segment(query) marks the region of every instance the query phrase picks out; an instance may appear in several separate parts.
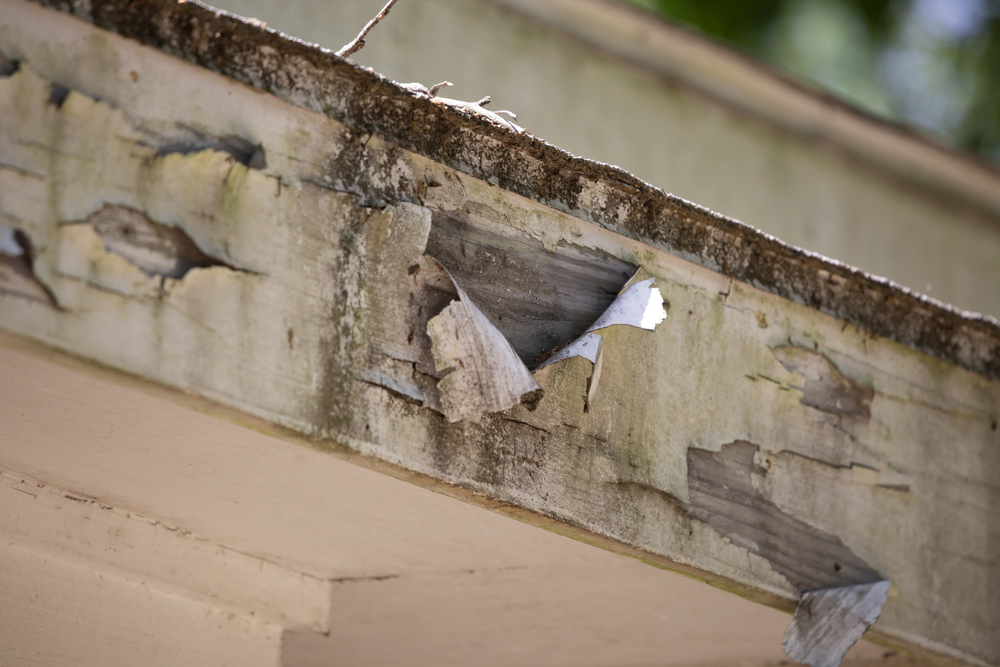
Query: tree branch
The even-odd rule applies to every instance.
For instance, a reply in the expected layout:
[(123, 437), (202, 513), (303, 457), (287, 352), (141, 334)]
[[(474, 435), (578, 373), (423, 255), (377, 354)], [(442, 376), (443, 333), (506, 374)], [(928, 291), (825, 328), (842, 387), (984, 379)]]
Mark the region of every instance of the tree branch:
[(388, 13), (397, 0), (389, 0), (385, 6), (361, 31), (355, 39), (344, 46), (335, 54), (341, 57), (347, 58), (358, 51), (365, 46), (365, 37), (369, 31), (383, 19)]

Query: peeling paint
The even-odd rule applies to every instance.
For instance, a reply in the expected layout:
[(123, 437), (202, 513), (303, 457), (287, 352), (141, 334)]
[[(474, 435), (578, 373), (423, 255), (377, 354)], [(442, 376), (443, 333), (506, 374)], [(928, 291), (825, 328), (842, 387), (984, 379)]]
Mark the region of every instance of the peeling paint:
[(800, 403), (814, 408), (838, 415), (850, 415), (867, 422), (871, 418), (870, 404), (874, 396), (873, 388), (864, 386), (845, 376), (833, 362), (823, 354), (798, 346), (787, 345), (775, 347), (773, 351), (776, 358), (788, 371), (799, 374), (806, 380)]
[(266, 153), (263, 147), (236, 135), (216, 136), (179, 123), (172, 127), (158, 131), (144, 128), (147, 136), (143, 143), (155, 148), (159, 157), (171, 154), (189, 155), (207, 149), (229, 154), (238, 163), (253, 169), (263, 170), (267, 167)]
[(528, 368), (533, 368), (550, 352), (580, 336), (606, 311), (636, 269), (634, 265), (604, 253), (565, 244), (549, 248), (536, 238), (500, 225), (501, 213), (476, 203), (463, 209), (434, 212), (426, 251), (442, 263), (495, 327), (505, 336)]
[[(641, 268), (625, 286), (616, 299), (583, 336), (550, 357), (538, 367), (540, 369), (550, 364), (578, 355), (596, 364), (600, 350), (602, 338), (597, 332), (611, 326), (625, 325), (653, 331), (667, 316), (659, 289), (653, 287), (654, 279), (636, 280), (642, 272)], [(597, 371), (591, 386), (596, 386)]]
[(752, 475), (767, 475), (767, 470), (756, 465), (754, 461), (760, 448), (748, 442), (739, 441), (723, 445), (719, 453), (692, 448), (688, 449), (688, 466), (690, 502), (684, 509), (693, 517), (711, 525), (735, 544), (763, 557), (799, 591), (805, 591), (880, 581), (883, 577), (846, 547), (837, 537), (818, 530), (788, 514), (763, 497), (753, 484)]
[(753, 482), (753, 475), (768, 475), (767, 468), (758, 467), (759, 447), (746, 442), (736, 442), (723, 445), (719, 454), (691, 448), (688, 452), (690, 503), (682, 506), (691, 516), (709, 524), (729, 539), (732, 543), (764, 558), (802, 594), (793, 619), (784, 636), (783, 645), (789, 657), (816, 667), (837, 667), (848, 650), (876, 620), (884, 603), (890, 583), (848, 549), (837, 537), (815, 529), (785, 512), (764, 498)]
[(442, 409), (449, 422), (478, 417), (483, 414), (506, 410), (522, 402), (530, 406), (538, 401), (544, 393), (506, 339), (489, 321), (456, 283), (455, 285), (459, 298), (428, 322), (427, 329), (432, 342), (432, 352), (437, 372), (444, 376), (439, 382)]
[(38, 276), (35, 271), (35, 249), (28, 235), (21, 229), (0, 225), (0, 293), (12, 295), (49, 305), (58, 310), (62, 309), (53, 291)]
[(105, 249), (126, 259), (148, 275), (181, 280), (191, 269), (221, 266), (238, 271), (232, 264), (204, 253), (183, 229), (158, 223), (139, 211), (126, 206), (107, 204), (85, 220), (68, 224), (90, 224), (104, 242)]
[[(10, 6), (60, 23), (68, 58), (91, 53), (80, 35), (92, 34), (145, 68), (136, 86), (115, 69), (104, 102), (72, 90), (60, 109), (46, 102), (55, 73), (36, 56), (51, 48), (48, 34), (23, 23), (19, 29), (33, 40), (15, 77), (0, 79), (0, 124), (13, 128), (0, 143), (5, 222), (25, 230), (38, 245), (37, 275), (55, 289), (67, 312), (0, 297), (4, 327), (143, 377), (193, 390), (276, 421), (715, 573), (727, 582), (795, 601), (803, 591), (857, 584), (857, 572), (891, 576), (900, 596), (887, 602), (879, 630), (936, 642), (994, 663), (997, 598), (965, 582), (990, 581), (996, 571), (993, 532), (998, 404), (995, 382), (940, 360), (959, 356), (988, 361), (992, 332), (935, 305), (897, 299), (900, 289), (834, 265), (823, 259), (798, 254), (708, 212), (658, 193), (612, 169), (573, 159), (479, 118), (419, 99), (372, 75), (276, 39), (269, 56), (235, 18), (218, 15), (188, 31), (174, 19), (207, 17), (198, 3), (96, 2), (101, 21), (163, 10), (164, 48), (218, 70), (232, 67), (308, 109), (313, 95), (329, 95), (327, 117), (309, 113), (75, 20), (15, 0)], [(442, 417), (440, 384), (456, 376), (437, 369), (426, 324), (462, 298), (448, 275), (428, 255), (435, 256), (529, 368), (552, 346), (575, 340), (600, 318), (638, 266), (645, 265), (673, 314), (656, 333), (626, 325), (601, 330), (604, 350), (590, 362), (571, 358), (534, 375), (547, 394), (533, 411), (521, 405), (452, 423)], [(253, 278), (217, 267), (166, 280), (166, 298), (155, 298), (159, 280), (106, 247), (93, 225), (55, 225), (56, 220), (82, 220), (111, 201), (185, 232), (205, 254), (239, 266), (267, 268)], [(220, 143), (194, 154), (199, 137), (183, 134), (178, 120), (201, 130), (209, 142), (237, 135), (267, 157), (265, 169), (247, 168)], [(904, 337), (931, 331), (909, 349), (879, 337), (903, 313)], [(171, 120), (149, 113), (152, 103), (176, 95)], [(757, 290), (740, 279), (761, 274)], [(963, 349), (964, 335), (986, 336)]]
[[(376, 135), (387, 139), (384, 158), (367, 153), (367, 160), (343, 160), (354, 168), (333, 179), (366, 194), (368, 204), (383, 205), (394, 199), (420, 203), (415, 180), (409, 181), (403, 160), (391, 157), (393, 151), (411, 150), (512, 192), (635, 238), (729, 277), (841, 319), (873, 336), (885, 337), (991, 378), (1000, 378), (1000, 329), (995, 318), (960, 311), (891, 282), (788, 245), (749, 226), (663, 192), (617, 167), (577, 158), (525, 132), (517, 133), (481, 114), (466, 113), (415, 93), (332, 53), (266, 29), (256, 23), (196, 3), (163, 0), (36, 0), (40, 4), (53, 7), (276, 95), (296, 105), (343, 121), (360, 146)], [(363, 173), (371, 183), (352, 182)], [(396, 191), (380, 188), (392, 181)]]
[(891, 582), (884, 580), (872, 583), (813, 591), (803, 594), (790, 624), (786, 630), (782, 642), (786, 654), (794, 660), (816, 667), (838, 667), (848, 651), (877, 620), (885, 603)]

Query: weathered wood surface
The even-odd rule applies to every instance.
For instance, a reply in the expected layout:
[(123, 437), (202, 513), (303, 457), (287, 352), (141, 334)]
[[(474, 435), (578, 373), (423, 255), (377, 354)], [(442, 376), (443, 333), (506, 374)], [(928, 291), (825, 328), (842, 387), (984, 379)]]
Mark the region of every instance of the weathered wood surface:
[(840, 587), (832, 589), (805, 593), (796, 610), (795, 617), (783, 637), (783, 645), (787, 654), (795, 660), (816, 667), (837, 667), (851, 647), (877, 619), (885, 602), (890, 585), (889, 580)]
[[(573, 246), (546, 247), (537, 239), (529, 237), (517, 239), (483, 230), (482, 225), (471, 224), (467, 212), (459, 211), (450, 215), (435, 215), (427, 244), (427, 253), (443, 263), (512, 345), (529, 368), (534, 368), (542, 356), (553, 348), (579, 336), (610, 306), (618, 292), (635, 271), (635, 267), (612, 256)], [(491, 215), (489, 208), (478, 208), (476, 218)]]
[[(0, 294), (2, 327), (144, 377), (191, 390), (274, 421), (564, 520), (753, 587), (796, 600), (808, 584), (781, 561), (788, 556), (840, 583), (851, 572), (893, 581), (876, 629), (885, 637), (983, 662), (1000, 664), (1000, 510), (1000, 388), (992, 370), (995, 328), (913, 300), (892, 288), (758, 239), (751, 263), (739, 259), (749, 243), (746, 229), (718, 227), (699, 262), (729, 257), (729, 273), (756, 282), (762, 290), (668, 252), (658, 230), (642, 227), (658, 248), (587, 220), (613, 225), (614, 202), (534, 196), (579, 215), (572, 216), (390, 143), (357, 125), (343, 124), (33, 4), (4, 0), (0, 47), (20, 68), (0, 82), (0, 224), (23, 231), (36, 249), (30, 278), (50, 289), (59, 308), (11, 290)], [(627, 326), (602, 329), (600, 365), (576, 357), (550, 364), (533, 375), (546, 394), (538, 403), (451, 424), (431, 407), (438, 381), (425, 325), (451, 301), (446, 287), (420, 284), (437, 220), (451, 230), (461, 218), (514, 266), (539, 262), (540, 250), (644, 268), (662, 295), (668, 316), (653, 332)], [(768, 515), (796, 528), (769, 537), (781, 543), (768, 548), (721, 528), (726, 506), (704, 509), (698, 451), (712, 457), (737, 441), (756, 450), (741, 489)], [(139, 250), (119, 233), (110, 244), (88, 220), (102, 210), (118, 211), (116, 230), (136, 211), (158, 229), (179, 229), (210, 262), (193, 263), (180, 278), (142, 269)], [(473, 172), (508, 169), (501, 184), (524, 193), (516, 167), (490, 161), (497, 136), (483, 137)], [(817, 534), (854, 556), (853, 566), (816, 553)], [(754, 279), (772, 259), (779, 272), (798, 266), (794, 282)], [(267, 157), (256, 161), (223, 149), (233, 135)], [(882, 336), (894, 322), (910, 322), (897, 343)], [(869, 329), (852, 324), (867, 308), (880, 315)], [(50, 101), (53, 83), (69, 90), (60, 105)], [(418, 118), (428, 110), (416, 102), (400, 111)], [(692, 259), (694, 246), (680, 244), (672, 249)], [(914, 331), (949, 337), (941, 346)], [(472, 121), (455, 135), (476, 138)], [(709, 216), (691, 209), (691, 226)], [(591, 290), (612, 274), (598, 271)], [(670, 238), (686, 229), (664, 224)], [(493, 283), (506, 287), (501, 267)], [(594, 188), (619, 188), (599, 179)]]
[[(454, 81), (448, 96), (475, 100), (488, 93), (498, 105), (515, 109), (526, 129), (575, 155), (622, 167), (646, 182), (752, 225), (786, 242), (885, 277), (963, 309), (1000, 316), (1000, 276), (992, 269), (1000, 263), (1000, 171), (985, 163), (867, 115), (851, 105), (794, 82), (720, 44), (625, 3), (602, 0), (409, 0), (394, 7), (392, 18), (353, 59), (396, 81)], [(267, 26), (312, 43), (334, 48), (348, 40), (383, 4), (378, 0), (287, 0), (279, 6), (268, 0), (214, 0), (213, 6), (267, 22)]]
[[(263, 29), (259, 21), (241, 19), (193, 2), (179, 3), (168, 0), (37, 0), (116, 32), (278, 96), (298, 106), (345, 122), (351, 130), (343, 135), (343, 149), (331, 154), (319, 150), (315, 163), (325, 165), (318, 183), (360, 196), (365, 203), (377, 205), (401, 201), (423, 204), (425, 190), (437, 181), (410, 177), (409, 172), (395, 170), (397, 153), (375, 151), (369, 141), (372, 135), (535, 201), (645, 242), (732, 278), (835, 316), (876, 336), (885, 337), (981, 373), (1000, 379), (1000, 345), (995, 318), (965, 313), (839, 263), (796, 249), (741, 223), (664, 192), (617, 167), (577, 158), (525, 132), (511, 132), (509, 123), (473, 112), (467, 103), (463, 114), (447, 104), (440, 104), (314, 46)], [(172, 133), (191, 140), (190, 129), (174, 127)], [(232, 136), (232, 129), (214, 140), (220, 143)]]

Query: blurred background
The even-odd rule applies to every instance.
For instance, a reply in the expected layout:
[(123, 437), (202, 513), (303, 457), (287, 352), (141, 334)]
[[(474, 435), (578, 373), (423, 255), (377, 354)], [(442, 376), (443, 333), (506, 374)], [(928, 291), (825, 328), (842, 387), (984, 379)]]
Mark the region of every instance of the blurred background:
[(1000, 159), (1000, 0), (755, 0), (631, 0), (635, 4), (744, 51), (802, 79), (810, 81), (875, 114), (909, 124), (941, 140), (995, 160)]

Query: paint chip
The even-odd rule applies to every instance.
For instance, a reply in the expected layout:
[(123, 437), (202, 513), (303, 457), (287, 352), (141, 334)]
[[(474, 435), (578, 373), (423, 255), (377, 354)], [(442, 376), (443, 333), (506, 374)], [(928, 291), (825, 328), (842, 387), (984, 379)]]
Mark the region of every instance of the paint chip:
[(438, 383), (442, 411), (449, 422), (475, 418), (487, 413), (503, 411), (519, 403), (534, 404), (542, 397), (543, 391), (507, 340), (481, 312), (456, 282), (452, 279), (459, 296), (427, 323), (427, 331), (432, 343), (432, 354), (436, 370), (443, 376)]
[(891, 582), (886, 579), (878, 582), (813, 591), (804, 593), (801, 598), (792, 621), (786, 630), (782, 642), (785, 653), (794, 660), (816, 667), (838, 667), (848, 651), (878, 618), (885, 603)]
[(774, 357), (789, 371), (801, 375), (805, 380), (803, 394), (800, 400), (802, 404), (833, 414), (856, 417), (866, 422), (871, 419), (870, 405), (875, 393), (872, 387), (862, 385), (843, 374), (837, 366), (829, 358), (822, 354), (804, 347), (789, 345), (781, 345), (773, 349)]
[(105, 204), (101, 209), (84, 220), (75, 222), (90, 224), (101, 238), (107, 251), (121, 256), (148, 275), (181, 280), (191, 269), (220, 266), (235, 270), (241, 270), (229, 263), (206, 253), (198, 245), (183, 229), (155, 221), (142, 212), (127, 206)]
[(537, 370), (558, 361), (579, 355), (595, 364), (603, 338), (597, 332), (613, 325), (626, 325), (653, 331), (667, 316), (659, 289), (653, 286), (654, 278), (636, 280), (642, 271), (641, 267), (623, 288), (615, 300), (584, 334), (569, 345), (554, 354), (538, 366)]

